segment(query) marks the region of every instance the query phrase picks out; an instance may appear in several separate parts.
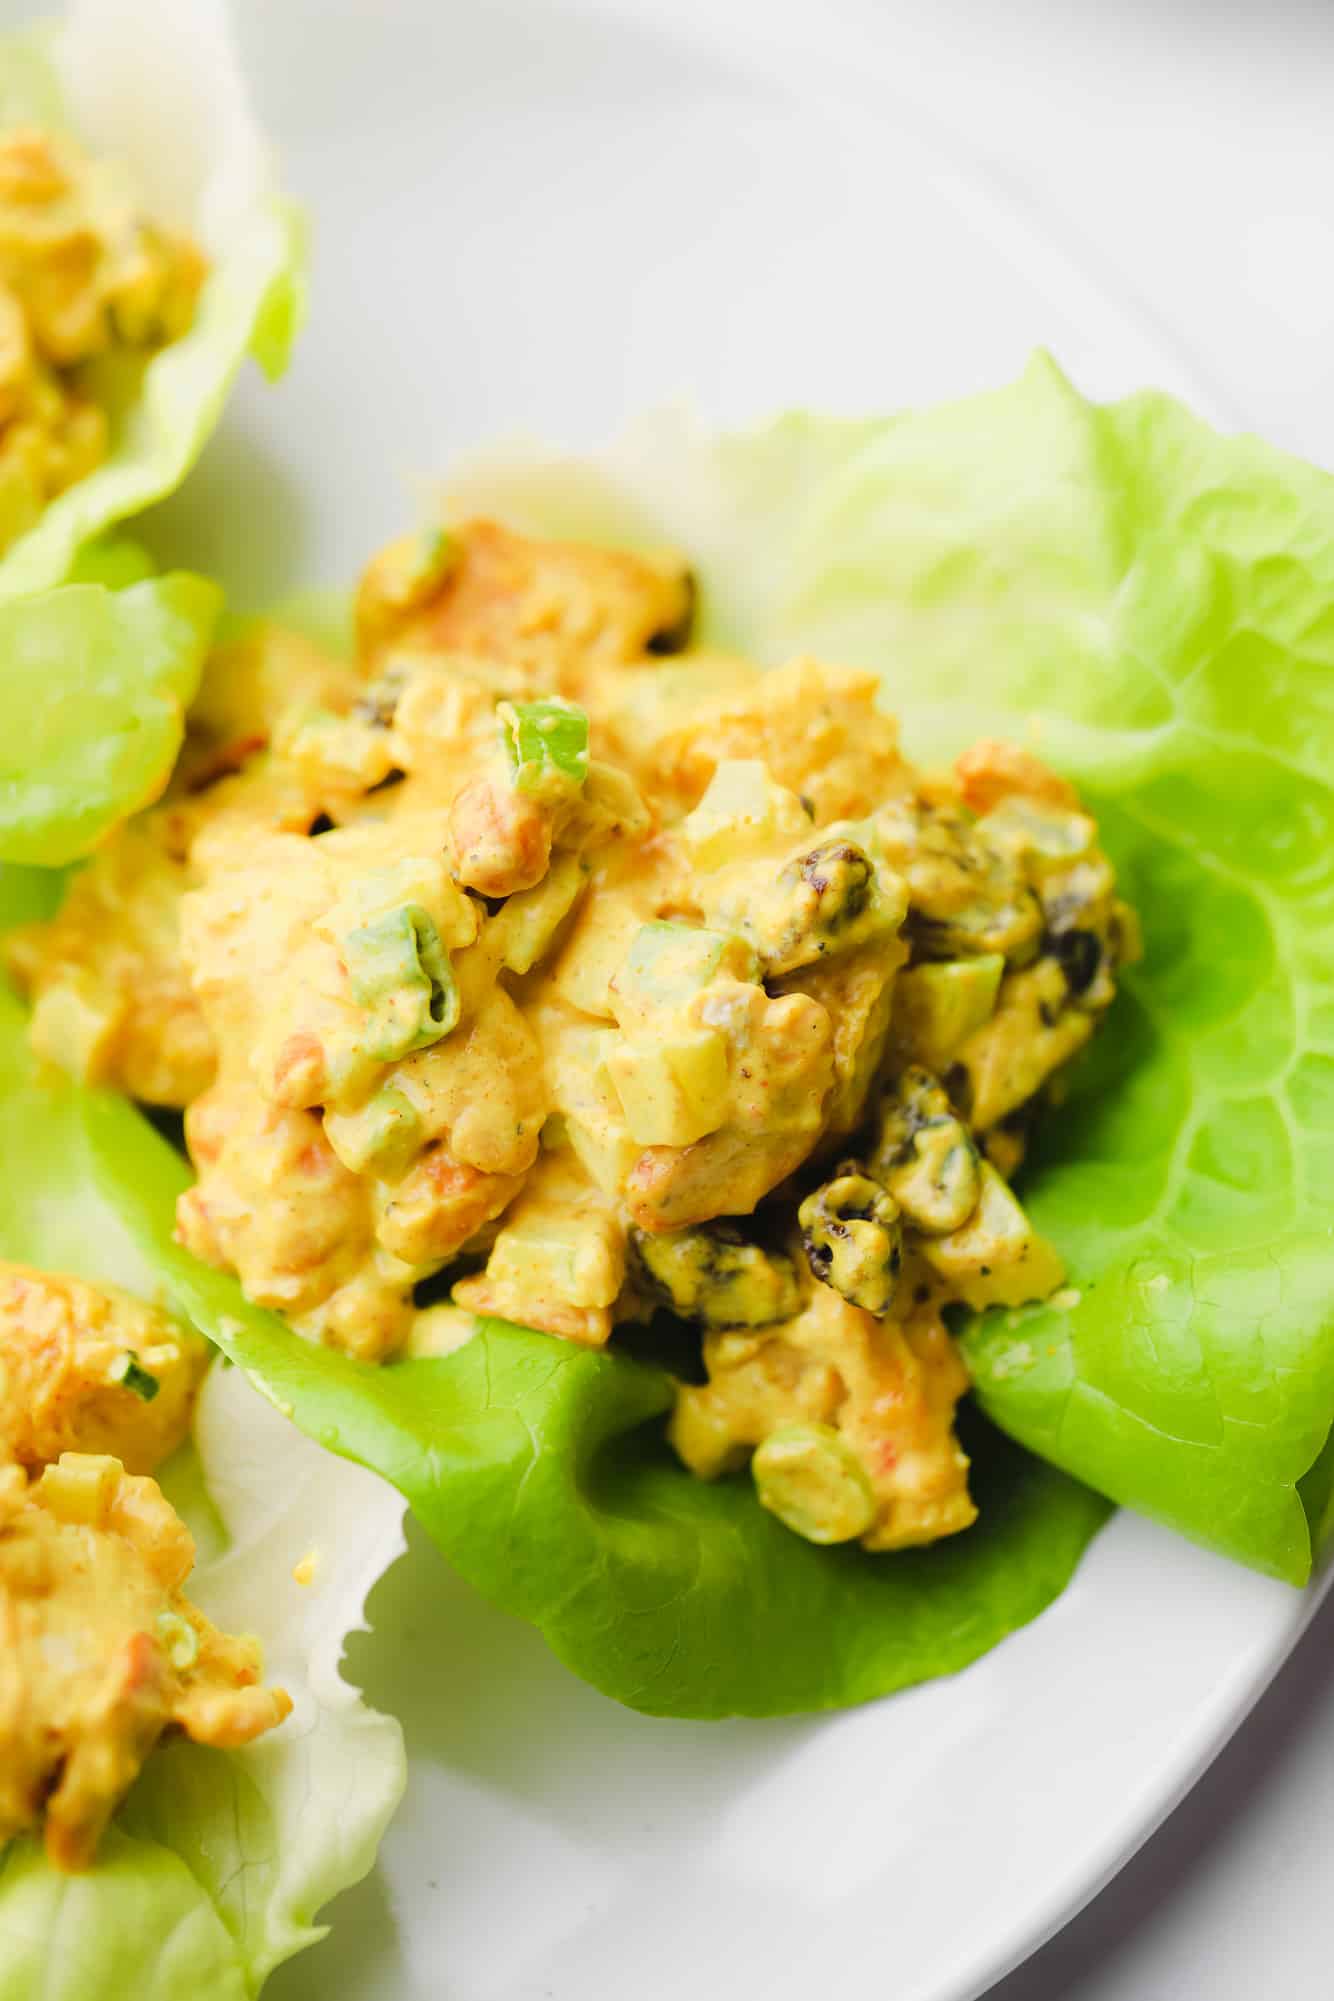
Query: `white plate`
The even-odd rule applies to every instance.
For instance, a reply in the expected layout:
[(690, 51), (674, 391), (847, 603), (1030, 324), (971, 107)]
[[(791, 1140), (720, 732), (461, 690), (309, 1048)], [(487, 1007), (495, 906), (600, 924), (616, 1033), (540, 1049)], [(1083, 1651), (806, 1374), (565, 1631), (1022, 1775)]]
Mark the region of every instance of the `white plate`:
[[(1154, 382), (1191, 394), (1189, 371), (1004, 206), (969, 162), (937, 146), (881, 76), (835, 67), (792, 9), (773, 18), (658, 0), (596, 7), (253, 0), (242, 20), (262, 108), (315, 215), (317, 258), (311, 322), (291, 377), (276, 394), (248, 384), (200, 473), (162, 523), (161, 545), (180, 560), (216, 566), (248, 601), (351, 575), (463, 446), (517, 430), (595, 443), (641, 408), (686, 394), (724, 421), (795, 403), (866, 412), (1001, 382), (1043, 341), (1095, 392)], [(353, 1657), (374, 1701), (404, 1717), (412, 1755), (411, 1791), (374, 1877), (337, 1907), (334, 1939), (277, 1977), (274, 2001), (657, 2001), (869, 1991), (892, 2001), (958, 2001), (977, 1994), (1068, 1916), (1142, 1841), (1236, 1727), (1295, 1639), (1311, 1603), (1123, 1516), (1099, 1539), (1072, 1589), (1045, 1617), (960, 1677), (830, 1721), (702, 1726), (646, 1721), (618, 1709), (567, 1676), (532, 1633), (473, 1600), (421, 1543), (373, 1599), (377, 1635)]]

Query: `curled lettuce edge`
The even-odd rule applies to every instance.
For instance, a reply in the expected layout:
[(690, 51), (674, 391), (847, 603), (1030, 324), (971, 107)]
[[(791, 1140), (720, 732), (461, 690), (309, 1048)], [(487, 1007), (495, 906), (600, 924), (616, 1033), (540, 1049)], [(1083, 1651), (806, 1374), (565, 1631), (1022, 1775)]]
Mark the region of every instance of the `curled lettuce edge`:
[(188, 573), (143, 576), (142, 555), (131, 543), (102, 541), (83, 552), (71, 582), (20, 600), (0, 601), (0, 861), (60, 867), (86, 853), (124, 819), (158, 797), (168, 781), (183, 739), (186, 709), (195, 695), (221, 610), (221, 593), (213, 583)]
[[(76, 2001), (130, 1994), (188, 2001), (198, 1994), (253, 1997), (276, 1966), (327, 1935), (317, 1914), (332, 1897), (367, 1874), (406, 1783), (405, 1753), (398, 1723), (371, 1710), (338, 1671), (343, 1642), (361, 1626), (366, 1592), (403, 1549), (402, 1502), (383, 1483), (307, 1443), (257, 1396), (242, 1371), (214, 1366), (202, 1392), (193, 1442), (160, 1476), (191, 1524), (190, 1487), (207, 1496), (217, 1514), (216, 1546), (201, 1557), (188, 1587), (197, 1604), (232, 1630), (257, 1631), (265, 1644), (266, 1674), (293, 1695), (294, 1713), (276, 1733), (238, 1751), (216, 1751), (177, 1738), (159, 1745), (119, 1812), (91, 1870), (70, 1878), (49, 1866), (36, 1839), (25, 1837), (0, 1850), (0, 2001)], [(299, 1585), (291, 1569), (315, 1549), (315, 1580)]]
[[(116, 414), (112, 451), (105, 462), (50, 503), (37, 523), (0, 556), (0, 601), (45, 590), (65, 579), (84, 545), (171, 493), (191, 469), (218, 420), (246, 353), (253, 353), (270, 379), (282, 374), (305, 312), (305, 229), (299, 210), (276, 191), (271, 164), (255, 130), (223, 11), (210, 0), (185, 0), (174, 10), (152, 0), (77, 0), (64, 23), (0, 37), (0, 123), (66, 123), (79, 137), (132, 159), (152, 209), (201, 234), (213, 260), (193, 327), (147, 362), (130, 404)], [(153, 96), (126, 89), (124, 66), (146, 41), (155, 47)], [(184, 130), (213, 150), (192, 162), (195, 186), (175, 186), (171, 167)], [(182, 125), (182, 104), (195, 114)]]
[[(407, 1780), (399, 1724), (371, 1710), (339, 1672), (344, 1643), (362, 1624), (366, 1592), (403, 1549), (403, 1501), (388, 1485), (302, 1438), (256, 1391), (244, 1371), (217, 1364), (208, 1372), (190, 1443), (159, 1474), (196, 1537), (198, 1560), (187, 1589), (204, 1610), (230, 1630), (256, 1632), (264, 1644), (266, 1674), (293, 1695), (294, 1714), (276, 1731), (241, 1750), (222, 1752), (175, 1739), (159, 1745), (117, 1816), (92, 1870), (69, 1878), (50, 1868), (36, 1840), (21, 1838), (0, 1851), (0, 2001), (74, 2001), (133, 1994), (137, 2001), (193, 2001), (198, 1994), (250, 2001), (274, 1967), (323, 1936), (320, 1908), (367, 1872)], [(0, 1256), (119, 1285), (147, 1298), (166, 1298), (160, 1275), (96, 1192), (75, 1091), (38, 1085), (27, 1053), (22, 1010), (0, 985), (0, 1155), (11, 1168), (0, 1213)], [(0, 899), (6, 923), (49, 911), (60, 886), (54, 872), (0, 869)], [(298, 1584), (293, 1567), (313, 1555), (312, 1581)]]

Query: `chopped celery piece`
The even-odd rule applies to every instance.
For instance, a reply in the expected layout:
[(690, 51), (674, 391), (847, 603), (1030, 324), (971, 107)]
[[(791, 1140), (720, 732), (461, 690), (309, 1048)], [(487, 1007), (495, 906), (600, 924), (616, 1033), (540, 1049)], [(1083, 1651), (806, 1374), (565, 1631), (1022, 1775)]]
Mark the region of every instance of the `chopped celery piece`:
[(371, 1172), (390, 1177), (404, 1170), (423, 1144), (423, 1135), (420, 1115), (408, 1098), (391, 1084), (386, 1084), (353, 1112), (325, 1111), (325, 1134), (338, 1159), (353, 1173)]
[(520, 975), (528, 973), (542, 958), (588, 882), (586, 868), (577, 854), (564, 854), (554, 859), (545, 877), (531, 889), (509, 896), (503, 907), (490, 921), (490, 937), (499, 945), (503, 966)]
[(751, 1466), (761, 1504), (807, 1541), (827, 1545), (848, 1541), (868, 1531), (875, 1517), (875, 1498), (865, 1468), (835, 1428), (819, 1423), (795, 1423), (775, 1431), (756, 1449)]
[(435, 923), (419, 904), (406, 904), (383, 913), (344, 935), (343, 949), (354, 1001), (367, 1012), (368, 1024), (366, 1049), (377, 1060), (391, 1062), (441, 1039), (457, 1025), (462, 1008), (457, 983)]
[(589, 727), (587, 714), (579, 706), (554, 696), (526, 703), (501, 703), (499, 710), (503, 737), (513, 768), (513, 780), (517, 789), (533, 795), (581, 788), (587, 776), (589, 759)]
[(1005, 960), (999, 953), (968, 959), (925, 963), (900, 973), (893, 994), (893, 1032), (906, 1058), (937, 1073), (945, 1071), (962, 1043), (993, 1014)]
[(759, 962), (753, 950), (734, 934), (661, 920), (643, 924), (634, 936), (625, 960), (613, 979), (614, 998), (626, 1009), (681, 1002), (722, 975), (753, 983), (759, 977)]

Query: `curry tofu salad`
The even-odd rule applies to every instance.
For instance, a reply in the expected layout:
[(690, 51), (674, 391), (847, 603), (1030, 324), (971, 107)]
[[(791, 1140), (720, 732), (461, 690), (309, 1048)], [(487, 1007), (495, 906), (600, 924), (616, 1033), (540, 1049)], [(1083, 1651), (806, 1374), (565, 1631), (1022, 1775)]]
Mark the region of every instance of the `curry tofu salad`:
[[(278, 374), (302, 315), (301, 250), (217, 18), (173, 40), (158, 0), (81, 0), (67, 24), (0, 47), (0, 1997), (256, 1996), (271, 1969), (319, 1936), (318, 1909), (367, 1870), (405, 1782), (402, 1737), (338, 1673), (370, 1586), (401, 1553), (404, 1503), (457, 1571), (608, 1697), (662, 1717), (770, 1716), (846, 1707), (964, 1667), (1053, 1602), (1118, 1502), (1278, 1578), (1305, 1583), (1334, 1521), (1334, 809), (1327, 695), (1334, 670), (1334, 482), (1250, 439), (1220, 438), (1161, 395), (1092, 405), (1041, 355), (1011, 387), (946, 408), (858, 422), (797, 414), (722, 440), (665, 417), (593, 461), (536, 455), (474, 464), (435, 524), (375, 556), (352, 600), (224, 623), (218, 584), (159, 564), (121, 525), (185, 478), (247, 353)], [(123, 49), (156, 50), (140, 97)]]
[(1048, 1298), (1065, 1274), (1010, 1186), (1044, 1091), (1096, 1030), (1138, 931), (1075, 790), (1025, 749), (983, 739), (938, 773), (908, 764), (872, 674), (802, 656), (766, 674), (741, 659), (688, 650), (693, 582), (684, 562), (520, 537), (479, 520), (391, 545), (369, 565), (356, 598), (357, 658), (341, 662), (275, 625), (214, 654), (167, 794), (92, 855), (52, 920), (14, 931), (4, 945), (41, 1059), (154, 1106), (181, 1108), (196, 1181), (177, 1205), (178, 1240), (311, 1339), (370, 1362), (449, 1349), (484, 1314), (592, 1348), (664, 1307), (702, 1330), (703, 1382), (680, 1384), (669, 1436), (686, 1467), (708, 1481), (749, 1465), (761, 1502), (801, 1537), (888, 1552), (964, 1531), (976, 1517), (953, 1415), (968, 1380), (946, 1314)]

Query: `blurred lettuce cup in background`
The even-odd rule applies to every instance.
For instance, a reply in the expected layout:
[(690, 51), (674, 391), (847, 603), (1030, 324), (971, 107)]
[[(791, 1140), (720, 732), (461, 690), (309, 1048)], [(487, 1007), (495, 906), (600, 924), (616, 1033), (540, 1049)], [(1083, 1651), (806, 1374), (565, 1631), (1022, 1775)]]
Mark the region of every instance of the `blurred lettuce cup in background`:
[(24, 1162), (0, 1205), (0, 1748), (0, 1996), (9, 2001), (129, 1997), (247, 2001), (277, 1965), (322, 1936), (319, 1909), (369, 1868), (406, 1781), (402, 1732), (342, 1677), (341, 1660), (372, 1583), (402, 1551), (403, 1501), (390, 1487), (312, 1444), (159, 1299), (156, 1276), (85, 1181), (68, 1201), (49, 1198), (83, 1148), (70, 1095), (55, 1088), (33, 1096), (12, 1064), (0, 1055), (0, 1157)]
[(0, 39), (0, 597), (33, 592), (64, 581), (83, 545), (170, 493), (183, 480), (214, 427), (242, 361), (252, 352), (271, 378), (282, 373), (302, 312), (301, 241), (297, 213), (278, 191), (272, 159), (251, 114), (221, 5), (211, 0), (78, 0), (61, 22)]
[(222, 601), (216, 586), (192, 575), (161, 576), (120, 525), (176, 488), (199, 456), (247, 354), (273, 378), (283, 370), (304, 306), (298, 214), (278, 191), (271, 156), (254, 123), (221, 6), (209, 0), (78, 0), (63, 20), (0, 39), (0, 860), (59, 867), (84, 854), (113, 826), (158, 796), (170, 773)]

